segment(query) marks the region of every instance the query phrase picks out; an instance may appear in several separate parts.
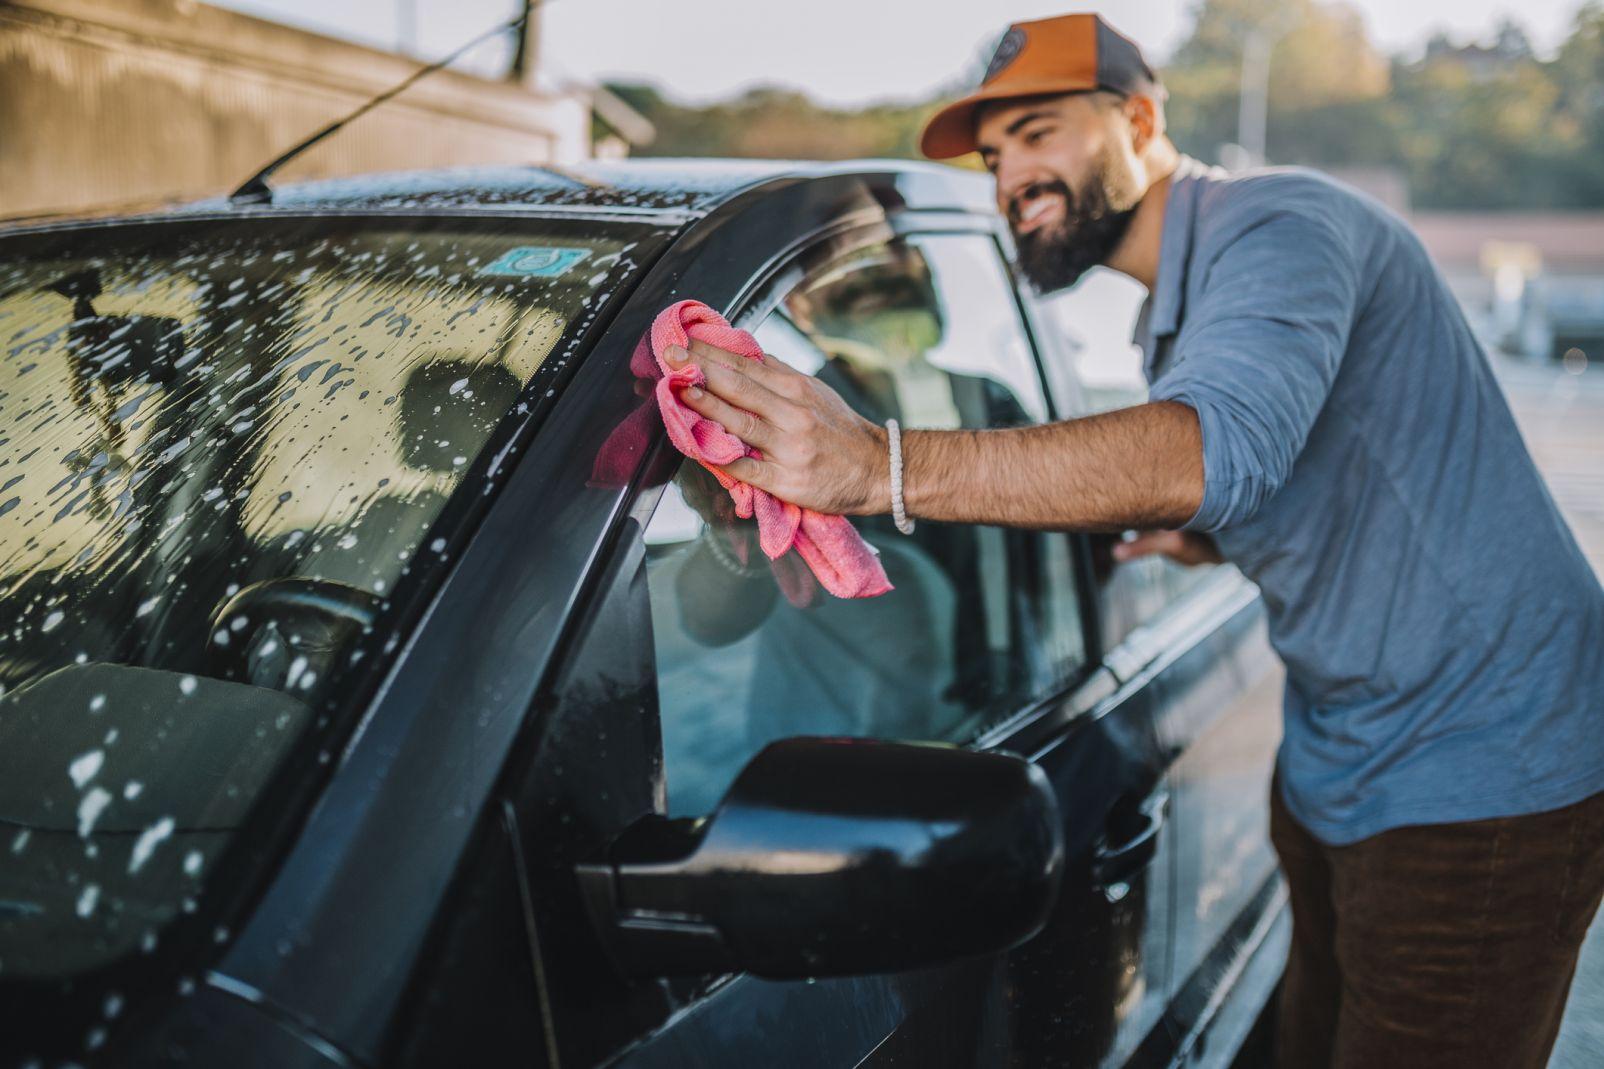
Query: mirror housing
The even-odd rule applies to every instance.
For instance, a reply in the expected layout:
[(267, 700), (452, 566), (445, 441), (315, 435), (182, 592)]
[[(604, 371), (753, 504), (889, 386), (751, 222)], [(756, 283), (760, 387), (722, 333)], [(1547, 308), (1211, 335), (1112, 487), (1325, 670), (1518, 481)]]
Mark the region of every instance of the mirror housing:
[(68, 328), (68, 343), (74, 371), (83, 381), (100, 381), (109, 386), (150, 385), (170, 385), (187, 360), (183, 322), (172, 317), (133, 315), (103, 315), (96, 311), (93, 302), (104, 293), (100, 270), (93, 267), (68, 274), (42, 287), (42, 292), (53, 292), (73, 302), (73, 319)]
[(1041, 930), (1056, 899), (1064, 862), (1062, 824), (1053, 793), (1041, 769), (1015, 756), (948, 746), (853, 739), (795, 738), (772, 743), (749, 762), (710, 817), (673, 820), (654, 814), (631, 825), (597, 861), (578, 866), (578, 875), (587, 908), (615, 964), (627, 975), (661, 976), (745, 971), (775, 980), (904, 971), (1015, 947)]

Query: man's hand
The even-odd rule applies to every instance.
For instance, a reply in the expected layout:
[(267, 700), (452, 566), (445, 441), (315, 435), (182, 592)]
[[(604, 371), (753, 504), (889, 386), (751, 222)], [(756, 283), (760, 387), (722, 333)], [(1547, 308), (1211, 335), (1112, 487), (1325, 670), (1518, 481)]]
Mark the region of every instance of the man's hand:
[(684, 403), (702, 416), (715, 420), (762, 454), (762, 458), (741, 458), (723, 468), (730, 477), (757, 487), (798, 506), (830, 514), (863, 515), (887, 511), (890, 503), (888, 454), (885, 430), (858, 415), (828, 386), (767, 354), (758, 362), (693, 339), (689, 352), (676, 346), (663, 353), (672, 368), (693, 361), (706, 377), (706, 389), (693, 387), (680, 394)]
[(1224, 559), (1212, 538), (1204, 534), (1175, 530), (1143, 531), (1134, 540), (1115, 543), (1111, 550), (1116, 561), (1125, 562), (1153, 555), (1161, 555), (1185, 566), (1223, 563)]

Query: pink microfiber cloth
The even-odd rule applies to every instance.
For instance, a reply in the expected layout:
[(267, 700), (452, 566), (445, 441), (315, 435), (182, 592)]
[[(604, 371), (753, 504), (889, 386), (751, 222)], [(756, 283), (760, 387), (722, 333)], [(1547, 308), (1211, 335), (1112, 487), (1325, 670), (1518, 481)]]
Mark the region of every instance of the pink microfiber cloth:
[[(692, 338), (753, 360), (762, 358), (762, 350), (750, 333), (733, 327), (707, 305), (687, 299), (665, 309), (655, 318), (649, 334), (650, 356), (638, 349), (631, 368), (640, 377), (661, 373), (654, 391), (670, 440), (681, 452), (705, 466), (731, 495), (739, 518), (756, 517), (761, 549), (773, 561), (794, 547), (828, 593), (844, 598), (873, 597), (893, 589), (878, 558), (844, 516), (819, 513), (779, 500), (767, 492), (727, 476), (720, 468), (742, 457), (762, 455), (713, 420), (705, 418), (683, 404), (679, 396), (686, 388), (704, 383), (703, 371), (693, 363), (675, 370), (662, 357), (668, 346), (688, 348)], [(656, 368), (634, 366), (655, 359)]]

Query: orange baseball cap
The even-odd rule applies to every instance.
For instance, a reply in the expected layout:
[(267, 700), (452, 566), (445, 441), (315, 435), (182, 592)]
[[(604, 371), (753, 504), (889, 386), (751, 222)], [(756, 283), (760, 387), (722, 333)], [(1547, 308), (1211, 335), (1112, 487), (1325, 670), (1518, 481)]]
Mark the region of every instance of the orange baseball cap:
[(942, 109), (927, 123), (921, 137), (921, 149), (927, 157), (944, 160), (976, 150), (974, 123), (977, 106), (992, 100), (1103, 89), (1123, 94), (1162, 94), (1162, 86), (1135, 43), (1114, 30), (1096, 14), (1074, 14), (1012, 24), (1001, 40), (976, 91)]

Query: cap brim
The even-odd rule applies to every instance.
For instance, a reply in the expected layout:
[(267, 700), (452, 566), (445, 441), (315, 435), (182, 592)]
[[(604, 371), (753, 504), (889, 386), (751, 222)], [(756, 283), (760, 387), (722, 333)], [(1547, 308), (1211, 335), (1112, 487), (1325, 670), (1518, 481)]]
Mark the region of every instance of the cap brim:
[(1082, 79), (1059, 78), (1030, 82), (1009, 81), (1005, 84), (981, 89), (941, 109), (926, 124), (920, 138), (920, 149), (925, 156), (932, 159), (949, 159), (976, 151), (975, 113), (982, 104), (1002, 100), (1095, 90), (1100, 86)]

